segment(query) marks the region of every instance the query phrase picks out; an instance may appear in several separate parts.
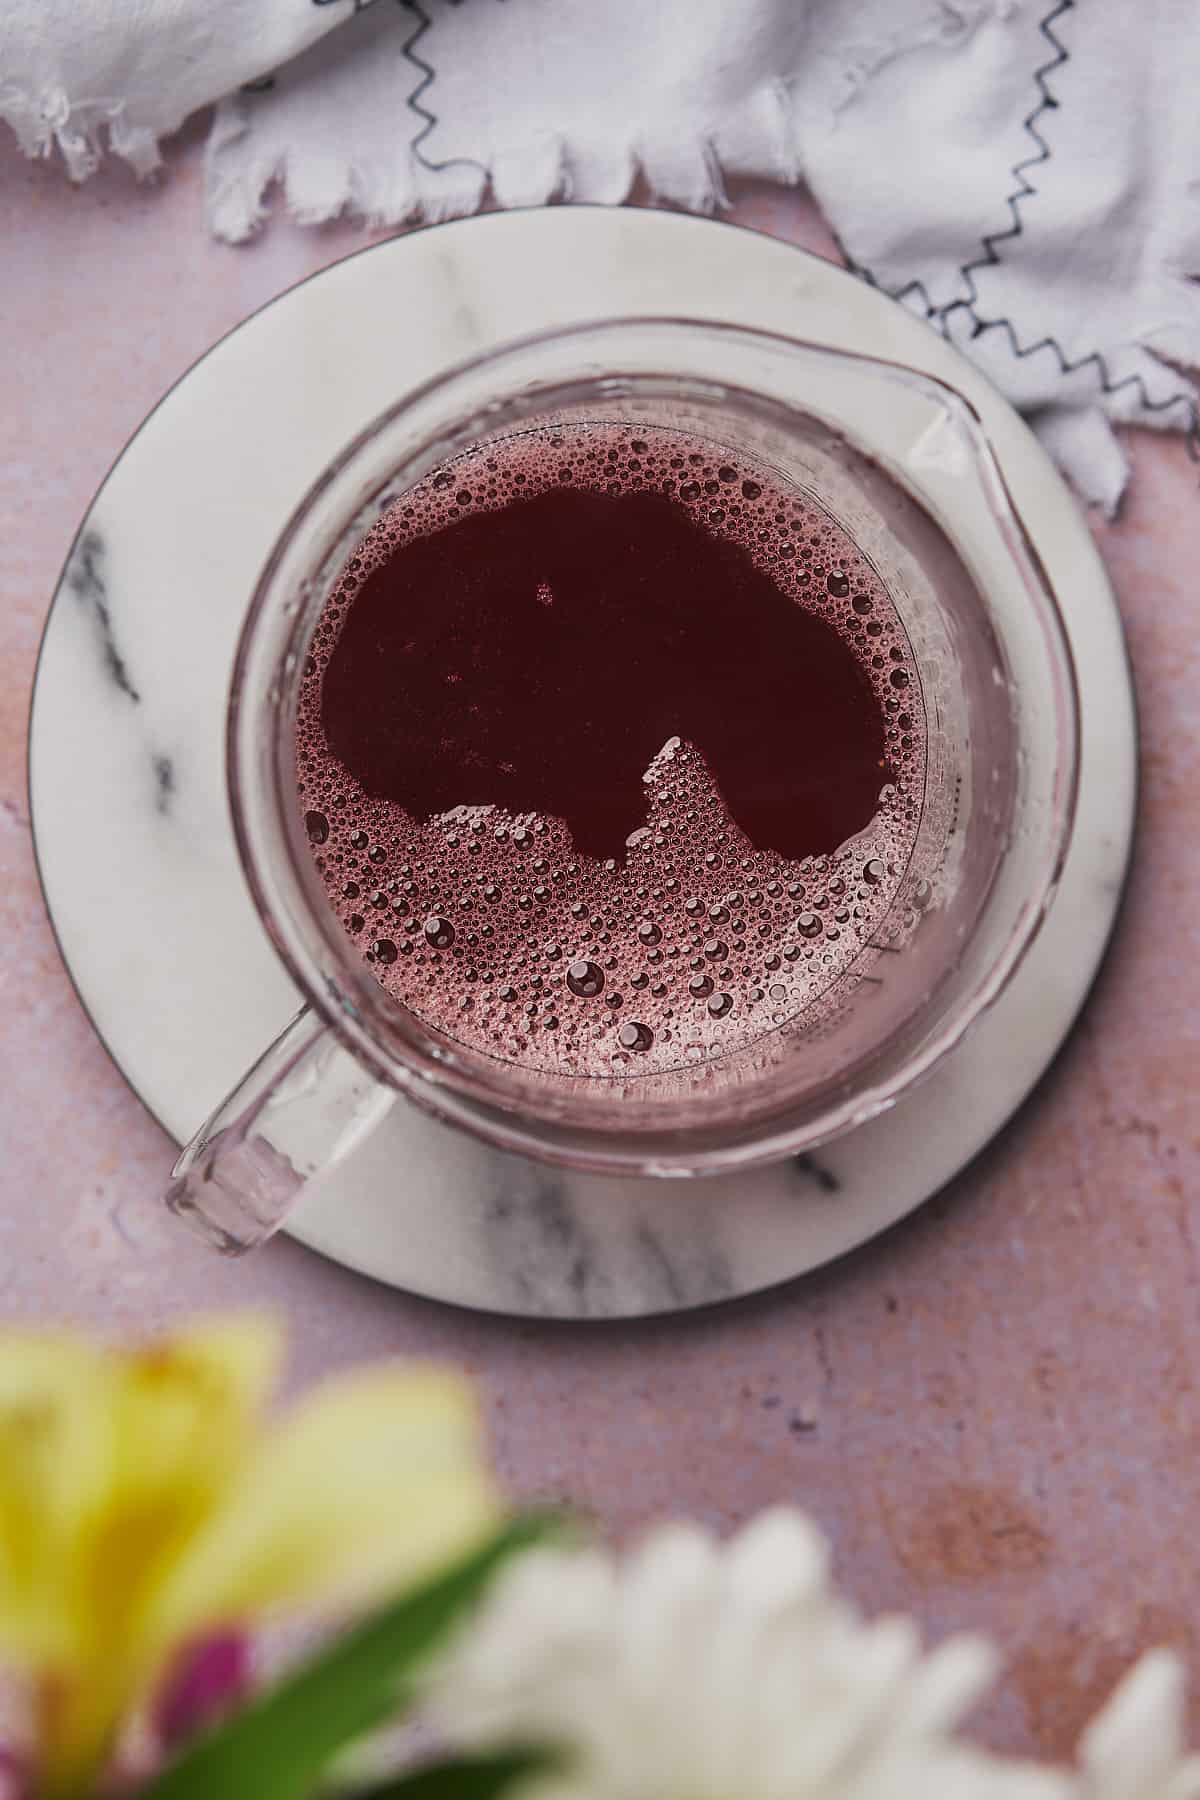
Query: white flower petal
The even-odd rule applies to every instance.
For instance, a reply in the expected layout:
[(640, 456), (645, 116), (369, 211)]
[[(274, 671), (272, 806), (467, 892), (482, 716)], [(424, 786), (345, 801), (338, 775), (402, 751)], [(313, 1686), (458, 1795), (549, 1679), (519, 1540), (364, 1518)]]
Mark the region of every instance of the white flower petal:
[(1164, 1791), (1164, 1800), (1200, 1800), (1200, 1755), (1193, 1755), (1184, 1759), (1171, 1774)]
[(1087, 1781), (1086, 1793), (1108, 1800), (1160, 1800), (1183, 1754), (1186, 1677), (1180, 1658), (1168, 1650), (1149, 1651), (1126, 1675), (1080, 1740), (1080, 1763)]
[(961, 1635), (948, 1641), (930, 1654), (914, 1673), (908, 1700), (907, 1722), (911, 1730), (926, 1733), (953, 1729), (982, 1696), (995, 1677), (999, 1660), (993, 1647), (980, 1636)]
[(793, 1763), (793, 1775), (820, 1792), (828, 1785), (837, 1790), (872, 1755), (875, 1744), (897, 1734), (900, 1689), (917, 1649), (915, 1629), (905, 1620), (885, 1620), (870, 1628), (859, 1627), (853, 1634), (844, 1627), (826, 1633), (825, 1642), (810, 1645), (811, 1663), (806, 1677), (796, 1684), (793, 1706), (804, 1705), (805, 1727), (802, 1744), (793, 1730), (792, 1741), (802, 1752), (802, 1760)]
[(715, 1612), (716, 1556), (712, 1543), (698, 1528), (673, 1524), (652, 1533), (626, 1563), (620, 1581), (621, 1629), (624, 1646), (624, 1663), (634, 1697), (655, 1692), (665, 1667), (687, 1657), (695, 1642), (694, 1633), (707, 1627), (707, 1616)]
[(571, 1749), (567, 1767), (523, 1787), (517, 1800), (1200, 1800), (1200, 1764), (1181, 1761), (1182, 1699), (1177, 1664), (1151, 1660), (1115, 1696), (1084, 1742), (1085, 1778), (987, 1754), (950, 1735), (993, 1673), (994, 1655), (979, 1639), (962, 1636), (923, 1658), (913, 1622), (895, 1618), (866, 1623), (829, 1586), (827, 1550), (811, 1525), (795, 1512), (767, 1514), (723, 1546), (693, 1527), (666, 1526), (621, 1561), (595, 1551), (532, 1553), (496, 1584), (475, 1627), (449, 1659), (430, 1691), (434, 1723), (446, 1736), (480, 1746), (551, 1740)]
[(824, 1593), (828, 1586), (829, 1548), (809, 1519), (793, 1509), (778, 1507), (762, 1513), (741, 1530), (728, 1545), (723, 1560), (727, 1582), (745, 1608), (766, 1613), (813, 1600)]

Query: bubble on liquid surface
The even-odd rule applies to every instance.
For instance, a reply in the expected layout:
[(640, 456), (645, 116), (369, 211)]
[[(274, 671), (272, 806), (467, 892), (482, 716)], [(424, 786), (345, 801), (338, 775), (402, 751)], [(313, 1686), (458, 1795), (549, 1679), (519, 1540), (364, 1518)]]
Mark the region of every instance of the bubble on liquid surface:
[(617, 1033), (617, 1040), (622, 1049), (630, 1053), (643, 1054), (651, 1049), (654, 1039), (654, 1034), (646, 1024), (640, 1022), (628, 1021), (621, 1025)]
[(566, 984), (572, 993), (583, 998), (592, 998), (600, 994), (604, 987), (604, 973), (594, 962), (582, 959), (571, 962), (566, 973)]

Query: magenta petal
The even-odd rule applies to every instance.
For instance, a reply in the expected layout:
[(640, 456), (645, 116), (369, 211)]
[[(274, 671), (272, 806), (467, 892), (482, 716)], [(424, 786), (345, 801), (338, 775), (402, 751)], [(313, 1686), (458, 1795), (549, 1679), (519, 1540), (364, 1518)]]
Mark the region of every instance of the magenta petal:
[(251, 1660), (249, 1640), (243, 1633), (230, 1630), (205, 1638), (179, 1655), (164, 1682), (154, 1710), (154, 1722), (164, 1748), (174, 1748), (211, 1725), (228, 1712), (249, 1692), (251, 1685)]

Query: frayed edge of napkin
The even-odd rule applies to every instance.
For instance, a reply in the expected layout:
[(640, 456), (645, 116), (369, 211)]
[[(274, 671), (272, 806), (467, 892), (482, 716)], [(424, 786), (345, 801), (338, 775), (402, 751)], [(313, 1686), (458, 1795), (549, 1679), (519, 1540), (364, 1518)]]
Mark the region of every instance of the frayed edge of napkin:
[(0, 88), (0, 116), (11, 126), (26, 157), (47, 158), (57, 149), (70, 179), (81, 184), (95, 171), (107, 149), (129, 164), (140, 179), (152, 174), (163, 165), (157, 134), (148, 127), (129, 122), (124, 102), (91, 101), (73, 104), (63, 90), (55, 89), (36, 95), (9, 87)]

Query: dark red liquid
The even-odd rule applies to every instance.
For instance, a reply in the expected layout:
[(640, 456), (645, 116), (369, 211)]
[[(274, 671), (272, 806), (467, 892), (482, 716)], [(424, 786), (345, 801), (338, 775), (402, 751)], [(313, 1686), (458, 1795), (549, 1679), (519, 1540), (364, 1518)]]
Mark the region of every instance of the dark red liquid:
[(463, 803), (554, 816), (564, 822), (580, 855), (624, 860), (627, 839), (646, 819), (645, 770), (669, 736), (678, 735), (703, 755), (733, 819), (755, 847), (795, 859), (833, 849), (870, 822), (886, 775), (884, 719), (864, 668), (831, 621), (796, 606), (741, 544), (706, 530), (674, 500), (655, 492), (608, 493), (559, 487), (489, 512), (469, 513), (402, 545), (359, 589), (325, 670), (320, 717), (328, 747), (364, 791), (425, 820)]
[(708, 440), (610, 425), (543, 430), (492, 443), (456, 461), (396, 504), (351, 556), (318, 624), (301, 699), (297, 752), (299, 798), (330, 901), (386, 988), (440, 1029), (489, 1053), (552, 1070), (611, 1075), (614, 1062), (642, 1070), (721, 1053), (796, 1014), (859, 956), (898, 888), (918, 822), (925, 740), (913, 657), (882, 582), (842, 529), (805, 495)]

